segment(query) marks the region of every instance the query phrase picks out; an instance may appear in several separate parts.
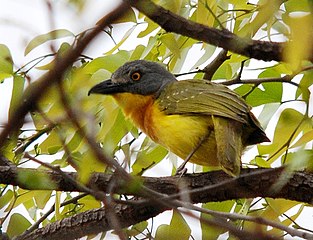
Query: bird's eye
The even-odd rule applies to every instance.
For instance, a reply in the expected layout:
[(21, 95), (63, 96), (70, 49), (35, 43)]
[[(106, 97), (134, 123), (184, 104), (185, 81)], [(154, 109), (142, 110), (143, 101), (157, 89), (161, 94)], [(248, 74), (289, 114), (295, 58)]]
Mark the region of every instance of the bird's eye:
[(138, 72), (135, 72), (131, 74), (131, 76), (132, 80), (136, 81), (140, 80), (141, 76), (142, 75)]

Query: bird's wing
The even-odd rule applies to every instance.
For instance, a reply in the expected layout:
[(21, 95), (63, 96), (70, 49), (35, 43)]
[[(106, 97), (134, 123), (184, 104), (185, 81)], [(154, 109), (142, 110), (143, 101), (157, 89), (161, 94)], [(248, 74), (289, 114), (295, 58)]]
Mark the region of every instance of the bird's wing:
[(201, 80), (184, 80), (182, 81), (176, 81), (167, 85), (158, 98), (158, 100), (161, 110), (168, 114), (177, 114), (200, 115), (209, 115), (225, 117), (244, 123), (249, 123), (249, 116), (250, 108), (240, 96), (225, 86), (220, 84), (213, 83), (209, 81)]

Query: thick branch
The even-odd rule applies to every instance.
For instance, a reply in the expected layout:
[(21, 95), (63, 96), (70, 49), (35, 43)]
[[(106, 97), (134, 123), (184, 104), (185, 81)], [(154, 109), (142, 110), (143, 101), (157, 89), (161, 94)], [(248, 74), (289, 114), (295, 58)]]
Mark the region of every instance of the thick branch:
[[(113, 227), (111, 224), (110, 213), (109, 215), (103, 207), (98, 209), (93, 209), (53, 223), (46, 226), (46, 227), (38, 229), (28, 234), (23, 235), (13, 240), (44, 240), (75, 239), (81, 237), (111, 230)], [(118, 204), (114, 208), (116, 217), (119, 219), (119, 224), (121, 228), (124, 228), (135, 224), (153, 217), (164, 211), (169, 210), (166, 207), (158, 205), (151, 201), (150, 203), (133, 206), (129, 206)]]
[[(142, 196), (137, 186), (141, 183), (145, 186), (157, 192), (170, 195), (187, 191), (193, 203), (216, 201), (222, 201), (241, 198), (269, 197), (276, 198), (283, 198), (313, 204), (313, 173), (298, 171), (288, 175), (283, 168), (277, 168), (275, 169), (241, 169), (241, 175), (237, 178), (233, 178), (229, 176), (222, 171), (216, 171), (204, 173), (187, 174), (182, 177), (177, 176), (161, 177), (141, 177), (131, 188), (129, 182), (126, 182), (121, 179), (115, 181), (114, 189), (108, 190), (112, 180), (112, 175), (101, 173), (94, 173), (91, 177), (88, 187), (105, 192)], [(18, 186), (25, 189), (36, 190), (78, 191), (80, 191), (70, 181), (58, 172), (33, 169), (18, 168), (6, 166), (0, 167), (0, 183)], [(51, 180), (50, 184), (40, 184), (25, 180), (37, 179), (44, 176)], [(66, 173), (73, 178), (78, 180), (78, 173)], [(278, 189), (272, 189), (271, 187), (278, 183), (282, 183), (282, 187)]]
[[(283, 198), (305, 202), (309, 203), (313, 203), (313, 173), (303, 172), (295, 172), (293, 175), (287, 174), (283, 167), (274, 169), (242, 169), (242, 175), (237, 178), (233, 178), (220, 171), (206, 173), (188, 174), (182, 177), (173, 176), (169, 177), (156, 178), (142, 177), (142, 183), (146, 186), (156, 191), (170, 195), (167, 200), (163, 199), (165, 203), (172, 199), (186, 198), (187, 193), (191, 202), (195, 203), (213, 201), (220, 201), (238, 198), (247, 198), (262, 197)], [(64, 238), (66, 233), (67, 239), (72, 239), (91, 234), (107, 231), (112, 229), (112, 225), (110, 221), (110, 217), (106, 210), (101, 208), (87, 211), (51, 224), (45, 227), (24, 235), (17, 239), (60, 239)], [(115, 214), (119, 221), (119, 225), (124, 228), (155, 216), (164, 211), (171, 209), (170, 205), (165, 206), (156, 202), (152, 200), (136, 203), (129, 205), (116, 204), (114, 207)], [(97, 173), (92, 176), (89, 186), (94, 187), (106, 191), (110, 181), (111, 175)], [(58, 184), (60, 189), (69, 190), (73, 188), (61, 177), (50, 171), (46, 172)], [(119, 193), (132, 194), (136, 195), (136, 191), (128, 189), (129, 183), (122, 182), (118, 182), (113, 191)], [(7, 169), (8, 175), (15, 175), (20, 171), (27, 171), (24, 169), (16, 169), (10, 172), (8, 167), (1, 167), (0, 170)], [(76, 173), (71, 173), (71, 177), (76, 177)], [(0, 171), (2, 177), (4, 171)]]
[[(168, 32), (172, 32), (193, 38), (225, 49), (248, 57), (266, 61), (272, 61), (270, 60), (283, 61), (282, 54), (286, 43), (271, 42), (254, 40), (247, 38), (242, 38), (225, 29), (221, 30), (213, 28), (188, 20), (165, 9), (155, 4), (150, 0), (123, 0), (131, 3), (130, 4), (159, 25)], [(312, 62), (313, 59), (313, 54), (312, 52), (309, 58)]]

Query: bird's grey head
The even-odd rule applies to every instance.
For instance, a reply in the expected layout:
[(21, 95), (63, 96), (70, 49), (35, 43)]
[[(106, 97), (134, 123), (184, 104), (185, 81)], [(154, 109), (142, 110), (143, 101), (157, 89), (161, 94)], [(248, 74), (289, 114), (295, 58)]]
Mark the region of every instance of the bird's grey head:
[(144, 60), (136, 60), (134, 61), (128, 62), (119, 68), (112, 74), (111, 79), (102, 82), (96, 85), (90, 89), (89, 93), (111, 94), (127, 92), (136, 94), (147, 95), (158, 95), (163, 88), (170, 82), (176, 81), (176, 78), (162, 66), (158, 63)]

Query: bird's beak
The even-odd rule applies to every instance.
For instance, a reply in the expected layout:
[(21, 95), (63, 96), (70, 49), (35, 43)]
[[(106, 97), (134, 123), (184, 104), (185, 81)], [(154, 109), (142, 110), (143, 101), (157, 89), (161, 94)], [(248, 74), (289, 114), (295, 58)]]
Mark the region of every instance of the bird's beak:
[(91, 94), (111, 94), (118, 93), (122, 92), (123, 84), (117, 83), (113, 83), (110, 78), (109, 80), (106, 80), (94, 86), (89, 90), (88, 95), (88, 96)]

